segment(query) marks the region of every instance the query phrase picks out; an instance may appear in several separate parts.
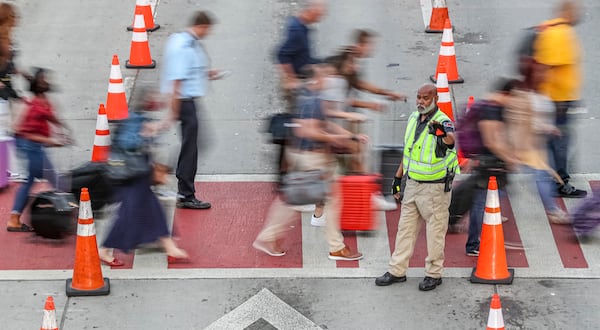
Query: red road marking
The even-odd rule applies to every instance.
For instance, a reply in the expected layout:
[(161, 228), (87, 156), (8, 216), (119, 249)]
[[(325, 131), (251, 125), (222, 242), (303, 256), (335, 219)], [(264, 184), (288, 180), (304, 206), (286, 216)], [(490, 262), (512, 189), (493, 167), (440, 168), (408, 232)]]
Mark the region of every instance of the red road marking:
[[(467, 238), (467, 232), (462, 233), (447, 233), (446, 238), (445, 259), (444, 263), (445, 267), (475, 267), (477, 262), (477, 258), (465, 256), (465, 245)], [(500, 198), (502, 214), (510, 219), (503, 225), (503, 229), (505, 237), (505, 241), (521, 244), (513, 213), (508, 200), (505, 196)], [(414, 253), (409, 264), (410, 267), (424, 267), (427, 254), (425, 224), (423, 223), (415, 246)], [(395, 247), (395, 241), (400, 215), (400, 210), (390, 212), (386, 212), (386, 219), (388, 230), (390, 249), (390, 254), (392, 254)], [(525, 254), (523, 250), (506, 250), (508, 266), (513, 267), (528, 267), (528, 263)], [(468, 215), (460, 221), (468, 221)]]
[[(550, 223), (551, 229), (562, 263), (565, 268), (588, 268), (588, 264), (582, 251), (578, 241), (572, 228), (570, 225), (561, 225)], [(555, 198), (557, 205), (562, 209), (566, 211), (566, 207), (562, 198)]]
[(302, 268), (302, 239), (301, 218), (299, 213), (281, 245), (288, 252), (284, 257), (272, 257), (254, 249), (252, 243), (262, 227), (267, 210), (275, 195), (272, 191), (274, 183), (266, 182), (203, 182), (197, 184), (197, 189), (201, 194), (200, 199), (204, 198), (212, 203), (212, 208), (208, 210), (191, 210), (177, 209), (175, 213), (174, 226), (174, 235), (179, 237), (178, 244), (190, 254), (191, 263), (170, 264), (168, 268)]
[[(4, 227), (0, 227), (0, 240), (2, 243), (2, 249), (0, 249), (0, 269), (4, 270), (55, 269), (72, 269), (74, 264), (76, 235), (71, 235), (61, 240), (44, 239), (33, 234), (25, 233), (11, 233), (6, 231)], [(19, 185), (17, 184), (11, 184), (8, 188), (0, 193), (0, 219), (4, 220), (8, 218), (14, 201), (14, 196)], [(133, 254), (127, 255), (116, 251), (115, 255), (125, 263), (125, 266), (114, 269), (127, 269), (132, 267), (133, 259)], [(22, 222), (29, 224), (29, 208), (27, 208), (22, 215)], [(43, 184), (35, 184), (33, 193), (47, 189), (47, 186)], [(6, 222), (2, 221), (0, 225), (4, 226)]]

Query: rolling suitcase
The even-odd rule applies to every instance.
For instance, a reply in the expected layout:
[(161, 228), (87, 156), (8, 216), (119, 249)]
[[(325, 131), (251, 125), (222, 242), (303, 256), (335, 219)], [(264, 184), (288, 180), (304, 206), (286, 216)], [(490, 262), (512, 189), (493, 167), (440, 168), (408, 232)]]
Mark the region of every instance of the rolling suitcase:
[(338, 183), (341, 194), (340, 207), (340, 224), (341, 230), (358, 230), (362, 231), (375, 230), (377, 225), (375, 217), (375, 211), (372, 206), (372, 195), (381, 189), (381, 176), (376, 174), (369, 174), (367, 175), (350, 175), (341, 177)]
[(88, 188), (90, 195), (92, 210), (97, 211), (107, 204), (111, 203), (113, 199), (113, 188), (104, 174), (106, 170), (106, 164), (97, 162), (89, 162), (71, 171), (71, 180), (70, 191), (76, 196), (80, 196), (81, 188), (85, 187)]
[(31, 224), (36, 234), (45, 238), (56, 239), (60, 239), (73, 232), (76, 222), (78, 206), (74, 196), (69, 193), (64, 193), (52, 191), (46, 191), (35, 195), (31, 207)]

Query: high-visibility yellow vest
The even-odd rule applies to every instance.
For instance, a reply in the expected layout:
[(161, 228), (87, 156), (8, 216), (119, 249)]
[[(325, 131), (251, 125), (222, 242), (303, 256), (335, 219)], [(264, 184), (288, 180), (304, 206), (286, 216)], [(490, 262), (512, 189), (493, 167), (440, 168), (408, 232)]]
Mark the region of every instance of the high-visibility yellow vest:
[[(448, 149), (444, 157), (438, 158), (435, 153), (436, 143), (436, 137), (428, 132), (428, 127), (424, 129), (415, 142), (415, 131), (418, 125), (420, 114), (416, 110), (410, 117), (408, 121), (404, 142), (403, 165), (404, 171), (411, 179), (419, 181), (433, 181), (443, 179), (449, 170), (457, 174), (459, 173), (457, 154), (455, 149)], [(438, 110), (429, 121), (436, 121), (441, 122), (451, 120), (442, 111)]]

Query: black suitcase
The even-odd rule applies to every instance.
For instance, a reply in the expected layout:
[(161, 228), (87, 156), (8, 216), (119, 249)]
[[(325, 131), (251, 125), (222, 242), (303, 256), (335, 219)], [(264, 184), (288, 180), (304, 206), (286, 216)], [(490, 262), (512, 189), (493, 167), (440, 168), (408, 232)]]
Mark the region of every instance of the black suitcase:
[(35, 195), (31, 207), (31, 224), (36, 234), (45, 238), (56, 239), (60, 239), (73, 232), (76, 227), (77, 212), (78, 208), (77, 202), (72, 194), (52, 191), (46, 191)]
[(382, 175), (383, 180), (382, 185), (382, 194), (387, 195), (391, 195), (392, 184), (397, 170), (402, 160), (404, 146), (393, 146), (385, 145), (383, 146), (376, 146), (379, 150), (380, 154), (380, 172)]
[(71, 176), (71, 193), (76, 196), (80, 196), (81, 188), (85, 187), (89, 190), (92, 209), (95, 211), (112, 202), (113, 188), (105, 176), (106, 163), (90, 162), (72, 170)]

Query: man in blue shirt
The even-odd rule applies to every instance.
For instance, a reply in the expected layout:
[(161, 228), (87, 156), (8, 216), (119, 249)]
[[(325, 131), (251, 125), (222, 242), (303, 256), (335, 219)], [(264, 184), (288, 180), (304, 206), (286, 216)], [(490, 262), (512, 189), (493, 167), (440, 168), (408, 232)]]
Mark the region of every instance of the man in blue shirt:
[(201, 99), (206, 93), (208, 81), (217, 77), (218, 71), (208, 69), (210, 65), (208, 56), (200, 40), (207, 36), (211, 30), (214, 20), (208, 12), (198, 11), (194, 15), (190, 26), (185, 30), (171, 35), (166, 43), (164, 58), (165, 65), (162, 73), (161, 92), (169, 95), (171, 112), (169, 123), (177, 121), (181, 122), (182, 143), (177, 165), (176, 174), (178, 181), (178, 208), (201, 209), (207, 209), (212, 206), (209, 202), (198, 200), (195, 196), (194, 180), (197, 172), (198, 152), (198, 119), (197, 112), (202, 109)]
[[(290, 17), (286, 28), (285, 39), (277, 51), (276, 56), (277, 68), (281, 76), (281, 84), (283, 91), (283, 97), (286, 104), (286, 111), (289, 113), (294, 113), (296, 104), (296, 93), (301, 84), (300, 81), (301, 71), (308, 65), (320, 62), (314, 58), (311, 53), (311, 49), (308, 25), (319, 22), (325, 14), (327, 9), (325, 0), (308, 0), (297, 16)], [(285, 156), (285, 141), (280, 148), (278, 160), (278, 164), (281, 178), (287, 171), (287, 165)]]

